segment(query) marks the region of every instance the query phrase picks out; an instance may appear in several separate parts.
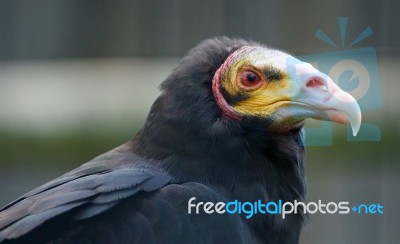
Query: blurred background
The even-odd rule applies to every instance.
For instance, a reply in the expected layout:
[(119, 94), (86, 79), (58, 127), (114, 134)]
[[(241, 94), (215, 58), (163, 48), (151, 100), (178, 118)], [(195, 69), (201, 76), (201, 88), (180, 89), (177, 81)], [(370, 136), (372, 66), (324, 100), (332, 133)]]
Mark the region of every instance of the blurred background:
[[(398, 94), (400, 90), (400, 31), (399, 2), (394, 0), (369, 1), (357, 0), (321, 1), (317, 0), (297, 1), (280, 0), (268, 1), (204, 1), (181, 0), (119, 1), (39, 0), (35, 1), (1, 0), (0, 5), (0, 205), (4, 205), (30, 190), (51, 179), (130, 139), (143, 124), (151, 104), (159, 94), (157, 87), (177, 64), (178, 60), (189, 49), (204, 39), (224, 35), (254, 40), (298, 55), (317, 54), (368, 47), (375, 47), (376, 53), (379, 89), (375, 90), (382, 104), (363, 113), (363, 119), (375, 125), (379, 132), (378, 139), (367, 141), (347, 141), (345, 126), (333, 126), (332, 146), (309, 146), (306, 165), (310, 201), (348, 201), (355, 204), (379, 203), (384, 206), (384, 215), (328, 215), (318, 214), (310, 216), (310, 222), (303, 233), (301, 243), (397, 243), (400, 238), (398, 227), (400, 215), (400, 174), (399, 125), (400, 113)], [(348, 17), (346, 45), (342, 46), (338, 21), (341, 16)], [(374, 34), (349, 48), (349, 43), (357, 38), (369, 26)], [(314, 36), (319, 28), (338, 46), (334, 47)]]

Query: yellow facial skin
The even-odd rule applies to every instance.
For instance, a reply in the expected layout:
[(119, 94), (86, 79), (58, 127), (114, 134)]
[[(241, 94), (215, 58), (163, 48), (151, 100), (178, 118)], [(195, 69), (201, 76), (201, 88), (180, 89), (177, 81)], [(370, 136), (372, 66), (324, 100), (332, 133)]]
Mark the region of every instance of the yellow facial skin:
[(286, 78), (281, 80), (270, 82), (268, 82), (257, 90), (248, 92), (249, 91), (243, 91), (249, 95), (249, 98), (242, 101), (235, 105), (234, 104), (234, 109), (240, 113), (254, 116), (265, 117), (271, 114), (279, 108), (286, 103), (291, 101), (291, 97), (289, 95), (285, 95), (282, 91), (287, 90), (289, 86), (287, 79)]
[[(241, 95), (247, 98), (232, 106), (235, 111), (243, 115), (262, 117), (265, 117), (273, 114), (273, 112), (291, 101), (290, 90), (290, 85), (288, 79), (288, 74), (283, 70), (279, 69), (280, 78), (271, 80), (265, 75), (264, 71), (270, 69), (276, 70), (277, 68), (272, 61), (267, 61), (279, 52), (275, 51), (270, 53), (266, 52), (260, 48), (261, 50), (250, 51), (246, 56), (240, 58), (230, 66), (230, 68), (222, 78), (221, 82), (222, 86), (231, 97)], [(255, 89), (247, 88), (240, 84), (240, 76), (243, 71), (251, 71), (258, 75), (261, 79), (263, 84)]]

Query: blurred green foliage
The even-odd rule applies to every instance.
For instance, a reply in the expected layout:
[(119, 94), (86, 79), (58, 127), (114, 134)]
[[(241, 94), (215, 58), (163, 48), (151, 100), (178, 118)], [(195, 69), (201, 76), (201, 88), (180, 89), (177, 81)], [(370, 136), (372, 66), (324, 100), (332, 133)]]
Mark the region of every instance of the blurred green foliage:
[[(141, 127), (143, 123), (138, 123), (131, 126), (125, 126), (117, 128), (109, 128), (105, 129), (97, 128), (77, 130), (72, 132), (53, 135), (46, 135), (30, 133), (16, 133), (4, 131), (0, 131), (0, 168), (4, 169), (9, 167), (26, 166), (36, 164), (44, 166), (59, 167), (65, 167), (70, 168), (81, 164), (129, 140)], [(325, 147), (307, 147), (307, 164), (316, 164), (320, 167), (333, 167), (324, 163), (324, 161), (334, 162), (337, 167), (358, 167), (375, 166), (380, 165), (383, 161), (396, 163), (400, 155), (398, 148), (397, 134), (392, 131), (396, 131), (393, 126), (382, 126), (382, 140), (377, 142), (347, 142), (345, 126), (339, 125), (334, 125), (334, 131), (333, 146)], [(393, 160), (386, 160), (391, 157)]]
[(140, 129), (139, 125), (135, 125), (130, 128), (117, 128), (111, 129), (74, 131), (69, 133), (58, 134), (53, 136), (51, 135), (31, 134), (27, 133), (21, 134), (4, 131), (0, 131), (0, 168), (4, 168), (36, 164), (44, 166), (59, 167), (66, 167), (77, 166), (129, 140)]

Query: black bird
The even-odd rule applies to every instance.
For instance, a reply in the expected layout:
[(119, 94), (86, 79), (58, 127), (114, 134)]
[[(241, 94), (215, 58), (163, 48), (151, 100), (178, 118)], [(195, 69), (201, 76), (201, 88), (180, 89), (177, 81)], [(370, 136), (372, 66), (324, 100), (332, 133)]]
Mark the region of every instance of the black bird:
[[(215, 213), (207, 214), (200, 202), (227, 203), (236, 200), (240, 202), (305, 201), (306, 187), (304, 172), (304, 156), (303, 125), (306, 118), (323, 119), (343, 123), (349, 120), (356, 135), (361, 122), (360, 109), (353, 97), (341, 90), (329, 77), (303, 62), (283, 52), (271, 49), (259, 43), (223, 37), (204, 41), (190, 51), (161, 85), (162, 93), (153, 104), (143, 128), (128, 142), (30, 192), (3, 208), (0, 213), (0, 241), (7, 243), (298, 243), (305, 214), (289, 214), (284, 219), (278, 214), (254, 214), (250, 219), (244, 214)], [(198, 214), (189, 205), (190, 201), (200, 209)]]

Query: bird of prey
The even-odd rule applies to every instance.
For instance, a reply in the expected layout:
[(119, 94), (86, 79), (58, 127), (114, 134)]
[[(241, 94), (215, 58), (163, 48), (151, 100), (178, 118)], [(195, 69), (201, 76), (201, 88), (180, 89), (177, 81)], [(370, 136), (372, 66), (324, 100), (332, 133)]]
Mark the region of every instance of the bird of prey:
[[(0, 242), (7, 243), (298, 243), (302, 227), (306, 217), (303, 213), (289, 214), (284, 218), (277, 214), (255, 214), (249, 219), (241, 212), (219, 214), (215, 208), (213, 213), (206, 213), (212, 205), (202, 206), (197, 203), (258, 202), (282, 202), (306, 201), (306, 185), (304, 171), (304, 155), (305, 151), (303, 129), (305, 119), (310, 118), (351, 124), (354, 135), (361, 125), (361, 111), (355, 99), (336, 85), (327, 75), (286, 53), (254, 42), (223, 37), (203, 41), (189, 52), (161, 85), (162, 92), (152, 106), (142, 129), (128, 142), (35, 189), (0, 210)], [(189, 207), (190, 203), (196, 204), (196, 208)]]

